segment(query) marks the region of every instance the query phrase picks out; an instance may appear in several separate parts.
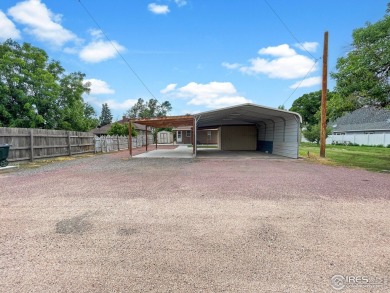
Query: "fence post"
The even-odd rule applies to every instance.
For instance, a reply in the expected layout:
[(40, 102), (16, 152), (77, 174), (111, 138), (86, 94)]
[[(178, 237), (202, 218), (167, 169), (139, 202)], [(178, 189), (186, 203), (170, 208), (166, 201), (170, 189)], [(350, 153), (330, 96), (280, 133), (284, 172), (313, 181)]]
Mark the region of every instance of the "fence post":
[(34, 144), (33, 129), (31, 129), (30, 132), (30, 157), (31, 155), (30, 159), (31, 163), (34, 159)]
[(70, 131), (67, 131), (68, 148), (69, 156), (70, 156), (72, 155), (71, 150), (71, 144)]
[(118, 134), (117, 136), (117, 142), (118, 152), (120, 149), (119, 136)]

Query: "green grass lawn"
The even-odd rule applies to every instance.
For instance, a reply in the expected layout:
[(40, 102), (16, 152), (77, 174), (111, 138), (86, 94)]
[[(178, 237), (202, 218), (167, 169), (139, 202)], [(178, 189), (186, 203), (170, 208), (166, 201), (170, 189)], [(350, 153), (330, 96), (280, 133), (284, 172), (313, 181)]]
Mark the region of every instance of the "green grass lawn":
[(310, 161), (316, 161), (325, 164), (337, 165), (362, 168), (372, 171), (386, 172), (390, 172), (390, 148), (379, 147), (357, 146), (329, 145), (326, 146), (326, 158), (320, 158), (319, 153), (319, 146), (311, 143), (301, 143), (300, 147), (299, 156), (305, 158)]

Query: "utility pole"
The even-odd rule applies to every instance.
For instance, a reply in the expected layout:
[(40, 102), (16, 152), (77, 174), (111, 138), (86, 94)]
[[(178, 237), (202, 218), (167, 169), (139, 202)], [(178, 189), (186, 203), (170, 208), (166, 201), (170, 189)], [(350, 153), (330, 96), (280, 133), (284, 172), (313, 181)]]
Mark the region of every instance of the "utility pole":
[(323, 61), (322, 80), (322, 86), (321, 107), (321, 124), (320, 145), (320, 157), (325, 157), (326, 135), (326, 111), (327, 89), (327, 78), (328, 56), (328, 32), (326, 31), (324, 35)]

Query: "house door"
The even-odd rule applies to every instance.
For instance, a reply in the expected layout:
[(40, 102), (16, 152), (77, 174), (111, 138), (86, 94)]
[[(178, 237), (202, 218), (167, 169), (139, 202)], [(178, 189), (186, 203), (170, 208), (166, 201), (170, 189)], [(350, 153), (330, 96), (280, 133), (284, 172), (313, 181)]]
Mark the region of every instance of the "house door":
[(182, 131), (177, 131), (177, 143), (181, 143), (182, 141)]

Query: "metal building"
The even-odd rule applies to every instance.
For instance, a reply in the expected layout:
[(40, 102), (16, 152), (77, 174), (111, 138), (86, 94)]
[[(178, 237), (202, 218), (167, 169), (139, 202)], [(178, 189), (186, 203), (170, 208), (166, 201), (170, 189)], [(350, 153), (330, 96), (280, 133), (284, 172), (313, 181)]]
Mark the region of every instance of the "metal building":
[[(180, 116), (172, 116), (156, 118), (134, 119), (130, 120), (130, 125), (134, 122), (151, 127), (159, 128), (170, 127), (190, 127), (192, 136), (191, 141), (197, 142), (197, 137), (198, 130), (218, 129), (218, 144), (220, 149), (224, 151), (259, 151), (292, 158), (298, 158), (299, 154), (300, 131), (301, 117), (298, 113), (247, 103), (241, 105), (204, 112), (192, 115)], [(193, 143), (193, 153), (196, 157), (197, 149), (197, 145)], [(130, 156), (132, 156), (132, 148), (130, 147)]]
[(219, 128), (219, 144), (221, 150), (234, 150), (261, 151), (292, 158), (298, 158), (300, 135), (300, 130), (301, 116), (297, 113), (248, 103), (236, 106), (199, 113), (194, 115), (197, 122), (196, 125), (197, 129)]

